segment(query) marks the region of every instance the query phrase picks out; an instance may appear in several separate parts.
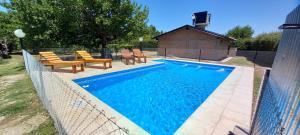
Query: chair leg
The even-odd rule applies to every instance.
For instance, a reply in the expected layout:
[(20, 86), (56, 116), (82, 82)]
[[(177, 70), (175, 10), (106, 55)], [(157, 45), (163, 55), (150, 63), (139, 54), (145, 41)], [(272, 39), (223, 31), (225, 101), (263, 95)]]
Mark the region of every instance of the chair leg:
[(129, 59), (126, 59), (126, 60), (125, 64), (128, 65), (129, 61)]
[(106, 66), (106, 62), (104, 62), (104, 69), (108, 68)]
[(145, 64), (147, 61), (145, 56), (144, 59)]
[(51, 65), (51, 69), (54, 70), (54, 65)]
[(133, 58), (132, 61), (133, 61), (133, 65), (135, 65), (135, 58)]
[(138, 63), (141, 63), (141, 59), (142, 58), (138, 57)]
[(81, 71), (84, 71), (84, 64), (81, 64)]
[(112, 62), (109, 62), (109, 68), (112, 68)]
[(76, 68), (77, 66), (76, 65), (72, 65), (72, 72), (75, 73), (76, 73)]

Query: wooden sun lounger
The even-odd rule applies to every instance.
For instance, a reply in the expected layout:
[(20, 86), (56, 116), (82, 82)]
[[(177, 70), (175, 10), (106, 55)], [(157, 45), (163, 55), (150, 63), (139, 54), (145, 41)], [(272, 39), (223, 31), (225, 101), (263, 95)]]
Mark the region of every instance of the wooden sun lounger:
[(132, 55), (128, 49), (121, 49), (121, 62), (124, 58), (126, 62), (125, 63), (127, 66), (129, 64), (130, 60), (134, 61), (131, 63), (135, 64), (135, 60), (133, 55)]
[(133, 49), (133, 54), (135, 58), (138, 58), (138, 62), (141, 63), (141, 58), (145, 58), (144, 59), (145, 64), (147, 62), (146, 57), (147, 56), (143, 56), (145, 55), (140, 51), (142, 50), (135, 48), (137, 49)]
[(54, 69), (54, 66), (71, 66), (72, 68), (72, 72), (75, 73), (77, 72), (76, 68), (79, 64), (81, 67), (81, 71), (84, 71), (84, 62), (80, 61), (64, 61), (60, 59), (57, 55), (52, 52), (39, 52), (40, 58), (40, 62), (45, 65), (51, 66), (52, 70)]
[(86, 63), (103, 63), (104, 65), (104, 69), (108, 68), (107, 67), (107, 63), (109, 64), (109, 68), (112, 68), (112, 59), (96, 59), (91, 56), (88, 52), (84, 51), (76, 51), (75, 54), (76, 59), (83, 61), (85, 64), (86, 66)]

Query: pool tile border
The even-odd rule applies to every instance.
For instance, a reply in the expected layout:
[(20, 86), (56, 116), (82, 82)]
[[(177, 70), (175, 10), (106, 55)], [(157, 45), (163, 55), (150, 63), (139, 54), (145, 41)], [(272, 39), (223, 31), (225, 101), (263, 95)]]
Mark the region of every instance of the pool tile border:
[[(239, 126), (246, 129), (250, 129), (251, 113), (252, 103), (253, 85), (254, 73), (254, 69), (250, 67), (230, 66), (235, 68), (232, 72), (200, 106), (196, 110), (181, 126), (174, 134), (181, 135), (197, 135), (201, 134), (206, 135), (211, 135), (228, 134), (229, 132), (234, 130), (235, 126)], [(216, 63), (210, 65), (231, 66), (222, 64), (214, 64)], [(207, 63), (190, 61), (196, 63), (211, 64)], [(177, 60), (180, 61), (186, 61), (184, 60)]]

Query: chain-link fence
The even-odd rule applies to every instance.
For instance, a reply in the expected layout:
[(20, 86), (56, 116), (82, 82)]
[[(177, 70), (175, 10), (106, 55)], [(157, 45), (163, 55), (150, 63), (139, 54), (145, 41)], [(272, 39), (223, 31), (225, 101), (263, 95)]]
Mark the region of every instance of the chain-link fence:
[(173, 57), (177, 58), (181, 58), (194, 59), (199, 61), (202, 60), (221, 60), (227, 57), (228, 50), (216, 49), (198, 49), (180, 48), (157, 48), (156, 51), (157, 51), (157, 55), (163, 57), (168, 57), (173, 58)]
[(113, 117), (107, 116), (105, 112), (100, 106), (93, 103), (85, 96), (80, 92), (71, 86), (57, 74), (56, 74), (45, 67), (36, 60), (34, 56), (23, 50), (23, 53), (26, 69), (35, 87), (39, 97), (45, 107), (54, 121), (55, 126), (59, 134), (63, 135), (68, 134), (72, 135), (81, 134), (89, 135), (96, 134), (106, 135), (113, 134), (127, 134), (130, 132), (128, 130), (122, 127), (118, 126)]
[(287, 16), (286, 21), (286, 26), (292, 25), (294, 26), (283, 30), (282, 36), (272, 68), (268, 77), (264, 82), (259, 99), (256, 111), (252, 122), (251, 135), (300, 135), (300, 67), (300, 45), (300, 6), (299, 6)]

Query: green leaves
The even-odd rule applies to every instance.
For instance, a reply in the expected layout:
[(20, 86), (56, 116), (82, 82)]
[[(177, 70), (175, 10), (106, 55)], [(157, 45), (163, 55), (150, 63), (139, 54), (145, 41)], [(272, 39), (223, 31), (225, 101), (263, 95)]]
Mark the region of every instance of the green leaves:
[(228, 31), (226, 35), (229, 36), (233, 37), (237, 39), (233, 46), (237, 47), (239, 49), (244, 50), (248, 50), (267, 51), (276, 51), (279, 41), (281, 37), (281, 33), (279, 32), (277, 32), (263, 33), (253, 38), (252, 36), (254, 32), (254, 31), (249, 25), (243, 27), (237, 26), (232, 29)]
[(247, 26), (241, 27), (242, 26), (237, 26), (232, 29), (228, 31), (226, 35), (237, 39), (251, 38), (254, 32), (254, 31), (248, 24)]
[(4, 12), (0, 12), (0, 40), (7, 40), (8, 45), (13, 46), (15, 47), (13, 48), (17, 48), (18, 43), (18, 39), (15, 36), (13, 32), (15, 30), (18, 28), (20, 23), (16, 17), (15, 12), (7, 12), (9, 13)]
[(282, 33), (280, 32), (272, 32), (268, 33), (264, 33), (260, 34), (255, 37), (251, 46), (249, 46), (249, 49), (252, 49), (266, 51), (266, 50), (269, 51), (276, 51), (277, 49), (277, 47), (279, 43), (281, 36)]
[[(129, 0), (65, 0), (61, 1), (45, 0), (40, 0), (36, 1), (30, 0), (25, 1), (21, 0), (11, 0), (13, 1), (1, 3), (2, 5), (11, 10), (14, 14), (10, 21), (15, 21), (19, 22), (14, 25), (13, 28), (7, 29), (7, 31), (13, 31), (16, 27), (20, 27), (26, 33), (25, 42), (26, 46), (30, 48), (40, 48), (63, 47), (70, 47), (74, 45), (78, 45), (95, 48), (102, 44), (102, 47), (114, 40), (125, 40), (129, 41), (148, 33), (148, 28), (147, 24), (148, 13), (148, 9)], [(0, 25), (8, 27), (10, 22), (4, 23), (1, 20)], [(9, 32), (4, 32), (0, 31), (0, 36), (3, 37)], [(11, 13), (3, 13), (7, 15)], [(3, 16), (1, 14), (0, 20)]]

